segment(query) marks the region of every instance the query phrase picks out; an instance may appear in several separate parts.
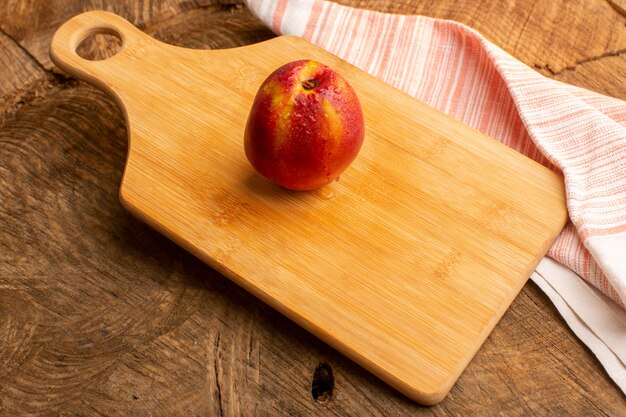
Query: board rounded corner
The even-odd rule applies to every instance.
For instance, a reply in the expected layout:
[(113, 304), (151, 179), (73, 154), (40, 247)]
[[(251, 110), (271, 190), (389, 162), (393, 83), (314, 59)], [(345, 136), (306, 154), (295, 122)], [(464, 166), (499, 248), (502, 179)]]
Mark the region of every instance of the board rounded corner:
[(422, 389), (414, 387), (406, 387), (406, 386), (399, 390), (411, 400), (428, 407), (434, 406), (442, 402), (448, 395), (454, 383), (447, 380), (444, 383), (431, 389)]

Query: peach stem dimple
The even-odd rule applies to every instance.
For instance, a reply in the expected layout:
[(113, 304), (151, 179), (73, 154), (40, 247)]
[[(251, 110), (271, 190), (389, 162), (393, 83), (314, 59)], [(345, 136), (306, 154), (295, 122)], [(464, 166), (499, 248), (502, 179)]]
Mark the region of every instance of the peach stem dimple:
[(317, 79), (310, 79), (302, 82), (301, 84), (305, 90), (311, 90), (318, 86), (319, 82)]

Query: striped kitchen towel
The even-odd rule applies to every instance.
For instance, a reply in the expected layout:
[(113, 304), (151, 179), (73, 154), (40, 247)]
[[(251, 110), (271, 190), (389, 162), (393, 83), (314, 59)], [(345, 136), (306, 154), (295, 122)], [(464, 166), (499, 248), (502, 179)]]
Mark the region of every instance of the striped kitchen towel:
[(248, 0), (250, 10), (277, 33), (301, 36), (375, 76), (513, 148), (531, 158), (564, 174), (570, 221), (547, 254), (580, 275), (623, 308), (626, 302), (626, 102), (546, 78), (511, 56), (470, 28), (456, 22), (417, 16), (394, 15), (353, 8), (322, 0)]
[[(626, 171), (626, 102), (546, 78), (508, 54), (472, 29), (459, 23), (420, 16), (393, 15), (348, 7), (321, 0), (247, 0), (250, 10), (276, 33), (301, 36), (420, 100), (425, 102), (533, 159), (563, 173), (565, 180), (569, 221), (549, 251), (531, 277), (547, 294), (577, 335), (598, 357), (617, 384), (626, 392), (626, 350), (622, 348), (626, 339)], [(582, 282), (581, 277), (614, 302)]]

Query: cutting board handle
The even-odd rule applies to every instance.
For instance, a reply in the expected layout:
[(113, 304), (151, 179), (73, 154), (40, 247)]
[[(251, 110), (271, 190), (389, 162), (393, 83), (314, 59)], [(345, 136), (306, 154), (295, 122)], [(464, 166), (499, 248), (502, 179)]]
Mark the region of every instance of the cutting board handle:
[[(75, 16), (63, 24), (54, 35), (50, 47), (50, 55), (53, 62), (64, 71), (87, 82), (109, 89), (106, 84), (107, 78), (107, 73), (111, 73), (119, 63), (140, 55), (147, 44), (153, 44), (158, 42), (146, 35), (125, 19), (115, 14), (103, 11), (90, 11)], [(118, 37), (122, 43), (119, 51), (111, 57), (101, 60), (90, 60), (83, 58), (77, 54), (77, 49), (81, 42), (91, 36), (98, 34), (109, 34)]]

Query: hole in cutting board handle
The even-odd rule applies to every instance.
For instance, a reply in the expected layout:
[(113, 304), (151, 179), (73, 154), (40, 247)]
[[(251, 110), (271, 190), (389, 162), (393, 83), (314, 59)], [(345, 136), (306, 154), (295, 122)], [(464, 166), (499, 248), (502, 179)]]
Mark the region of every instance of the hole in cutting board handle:
[(94, 27), (84, 33), (79, 41), (75, 52), (82, 58), (91, 61), (98, 61), (105, 60), (117, 54), (122, 50), (124, 41), (122, 36), (116, 29), (109, 27)]

